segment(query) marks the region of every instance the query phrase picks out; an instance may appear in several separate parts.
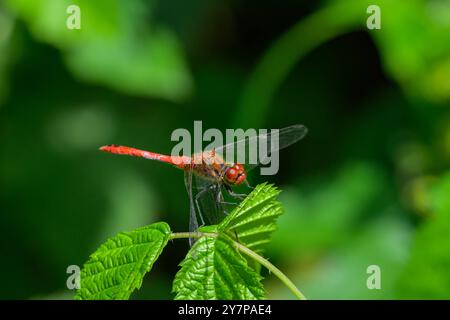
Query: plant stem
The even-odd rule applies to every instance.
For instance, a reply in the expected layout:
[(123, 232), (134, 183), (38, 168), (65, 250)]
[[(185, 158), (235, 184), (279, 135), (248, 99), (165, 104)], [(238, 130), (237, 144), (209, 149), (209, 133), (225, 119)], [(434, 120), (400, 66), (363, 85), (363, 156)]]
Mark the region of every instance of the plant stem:
[(217, 237), (218, 235), (217, 233), (213, 233), (197, 232), (179, 232), (177, 233), (171, 233), (169, 240), (177, 239), (190, 238), (199, 238), (204, 236), (211, 237)]
[(291, 291), (299, 300), (306, 300), (306, 298), (288, 277), (280, 270), (266, 259), (240, 243), (234, 242), (239, 251), (247, 255), (258, 262), (265, 267), (272, 273), (278, 277)]
[[(258, 262), (265, 267), (272, 273), (280, 279), (291, 291), (299, 300), (306, 300), (306, 298), (288, 277), (280, 270), (266, 259), (250, 249), (243, 245), (233, 240), (232, 240), (236, 248), (241, 252), (245, 254), (253, 259)], [(199, 238), (204, 236), (209, 237), (219, 237), (217, 233), (190, 232), (189, 232), (182, 232), (178, 233), (172, 233), (168, 239), (195, 238)]]

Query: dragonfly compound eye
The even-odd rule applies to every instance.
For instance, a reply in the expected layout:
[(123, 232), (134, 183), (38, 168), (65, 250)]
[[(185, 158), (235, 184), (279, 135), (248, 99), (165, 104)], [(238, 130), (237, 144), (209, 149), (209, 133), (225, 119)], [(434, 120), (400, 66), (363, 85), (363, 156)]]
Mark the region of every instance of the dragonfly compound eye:
[(246, 175), (244, 171), (243, 166), (239, 164), (235, 164), (227, 170), (226, 175), (226, 179), (229, 183), (238, 185), (243, 182), (246, 178)]

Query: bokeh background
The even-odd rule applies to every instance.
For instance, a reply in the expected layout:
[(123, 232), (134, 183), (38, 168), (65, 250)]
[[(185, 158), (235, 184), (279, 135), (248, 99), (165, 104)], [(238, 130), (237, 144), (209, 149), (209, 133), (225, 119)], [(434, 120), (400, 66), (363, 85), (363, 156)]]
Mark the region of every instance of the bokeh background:
[[(70, 299), (74, 293), (66, 289), (67, 265), (81, 265), (103, 241), (117, 233), (164, 219), (176, 231), (186, 231), (188, 223), (188, 203), (181, 172), (160, 163), (100, 153), (97, 147), (111, 143), (129, 145), (166, 153), (171, 151), (170, 133), (177, 128), (192, 129), (194, 120), (202, 120), (205, 128), (278, 128), (301, 122), (310, 129), (306, 139), (282, 152), (280, 174), (270, 177), (250, 176), (252, 185), (268, 180), (281, 188), (285, 210), (266, 255), (288, 275), (309, 299), (357, 299), (450, 298), (450, 0), (379, 0), (300, 1), (176, 0), (1, 0), (0, 13), (0, 299)], [(170, 242), (133, 299), (172, 299), (171, 282), (189, 245), (183, 240)], [(265, 274), (268, 298), (289, 299), (294, 298), (275, 277)], [(381, 30), (367, 30), (367, 5), (376, 3), (381, 9)], [(72, 3), (81, 7), (81, 30), (66, 29), (67, 8)], [(381, 290), (368, 290), (366, 267), (375, 264), (381, 267)]]

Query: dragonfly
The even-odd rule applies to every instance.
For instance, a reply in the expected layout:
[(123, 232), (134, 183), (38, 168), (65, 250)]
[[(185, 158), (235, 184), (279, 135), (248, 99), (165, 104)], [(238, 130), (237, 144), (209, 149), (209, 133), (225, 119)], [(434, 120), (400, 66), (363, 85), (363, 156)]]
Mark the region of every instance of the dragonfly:
[[(189, 231), (194, 232), (201, 226), (208, 224), (218, 224), (228, 213), (228, 207), (237, 204), (225, 200), (224, 191), (232, 198), (242, 200), (247, 195), (234, 192), (234, 187), (244, 185), (251, 188), (247, 178), (248, 171), (262, 164), (266, 163), (271, 154), (287, 147), (302, 139), (307, 134), (307, 127), (298, 124), (274, 131), (272, 130), (263, 134), (248, 136), (239, 140), (210, 150), (206, 150), (189, 155), (167, 155), (120, 145), (108, 145), (100, 147), (101, 151), (115, 154), (132, 156), (166, 163), (184, 171), (184, 180), (189, 199)], [(269, 150), (256, 161), (236, 162), (225, 157), (230, 154), (234, 155), (237, 148), (243, 150), (262, 145), (270, 146)]]

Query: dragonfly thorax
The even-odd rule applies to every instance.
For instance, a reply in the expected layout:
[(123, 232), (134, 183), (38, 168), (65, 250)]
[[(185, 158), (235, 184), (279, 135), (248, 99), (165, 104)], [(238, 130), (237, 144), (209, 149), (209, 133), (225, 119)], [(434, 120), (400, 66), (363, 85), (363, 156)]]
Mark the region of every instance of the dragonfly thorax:
[(246, 181), (246, 174), (242, 164), (234, 163), (227, 163), (218, 155), (213, 151), (211, 152), (204, 152), (201, 154), (195, 154), (189, 161), (182, 164), (181, 168), (185, 170), (193, 170), (197, 176), (200, 176), (207, 180), (218, 182), (222, 181), (229, 185), (239, 185), (245, 181)]

